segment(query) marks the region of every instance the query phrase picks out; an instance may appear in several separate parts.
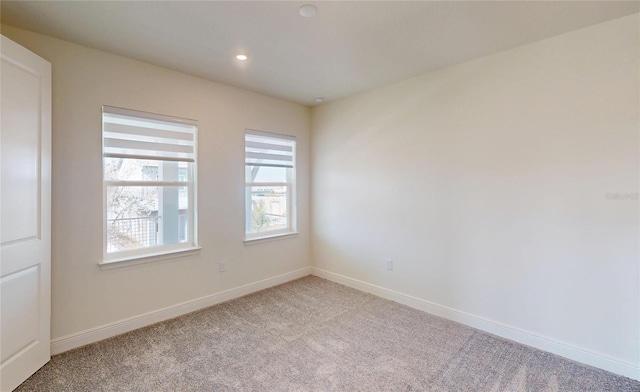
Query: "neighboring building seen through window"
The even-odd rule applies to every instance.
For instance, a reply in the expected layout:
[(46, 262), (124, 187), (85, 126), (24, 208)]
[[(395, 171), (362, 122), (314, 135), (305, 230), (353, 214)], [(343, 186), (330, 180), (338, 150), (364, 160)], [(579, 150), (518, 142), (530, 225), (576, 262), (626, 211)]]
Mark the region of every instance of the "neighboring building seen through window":
[(195, 222), (196, 143), (197, 125), (195, 121), (111, 107), (103, 106), (103, 152), (105, 219), (105, 261), (121, 258), (142, 256), (195, 247), (196, 243)]
[(295, 232), (295, 149), (296, 145), (295, 137), (251, 130), (247, 130), (245, 136), (245, 231), (247, 240), (287, 234)]

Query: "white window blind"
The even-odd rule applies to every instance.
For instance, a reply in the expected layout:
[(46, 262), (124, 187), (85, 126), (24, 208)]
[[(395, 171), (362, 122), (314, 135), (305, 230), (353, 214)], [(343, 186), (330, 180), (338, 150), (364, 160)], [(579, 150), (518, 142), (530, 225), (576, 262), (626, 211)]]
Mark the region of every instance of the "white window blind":
[(271, 134), (265, 132), (253, 131), (247, 130), (245, 137), (245, 164), (248, 166), (260, 166), (273, 167), (294, 168), (295, 137)]
[(115, 107), (103, 106), (103, 157), (108, 158), (120, 158), (151, 159), (171, 161), (195, 162), (195, 135), (198, 123), (188, 120), (148, 113), (143, 113)]

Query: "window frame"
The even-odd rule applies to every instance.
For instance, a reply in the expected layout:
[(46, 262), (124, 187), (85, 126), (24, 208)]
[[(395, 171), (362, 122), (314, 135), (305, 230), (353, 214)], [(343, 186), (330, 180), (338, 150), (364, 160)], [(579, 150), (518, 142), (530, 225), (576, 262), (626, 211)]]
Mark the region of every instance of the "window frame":
[[(192, 255), (196, 253), (201, 249), (198, 245), (197, 198), (197, 180), (198, 122), (195, 120), (117, 107), (103, 105), (101, 114), (102, 134), (102, 193), (103, 197), (102, 210), (103, 220), (102, 224), (103, 230), (103, 254), (102, 261), (97, 264), (103, 269), (109, 269)], [(188, 221), (186, 242), (167, 245), (155, 245), (128, 250), (112, 252), (108, 252), (108, 201), (107, 194), (109, 187), (162, 187), (166, 186), (177, 187), (178, 195), (181, 187), (186, 187), (187, 191)], [(158, 121), (179, 125), (193, 127), (193, 159), (171, 158), (151, 154), (143, 156), (134, 154), (112, 154), (105, 152), (105, 114), (126, 116), (142, 120)], [(183, 181), (142, 180), (138, 181), (122, 180), (106, 180), (106, 158), (118, 157), (126, 159), (141, 159), (154, 160), (160, 162), (187, 162), (187, 179)]]
[[(297, 235), (297, 210), (296, 193), (297, 155), (297, 141), (295, 136), (251, 129), (245, 129), (245, 152), (244, 193), (245, 197), (244, 208), (244, 241), (245, 245), (257, 244), (266, 241), (286, 238)], [(257, 165), (254, 163), (247, 163), (246, 152), (247, 135), (251, 135), (284, 141), (288, 141), (292, 143), (292, 167), (287, 168), (285, 182), (263, 182), (247, 181), (247, 166), (272, 166), (270, 165)], [(270, 230), (259, 232), (249, 233), (249, 220), (252, 216), (251, 192), (248, 190), (256, 186), (283, 186), (286, 190), (286, 227), (282, 229)]]

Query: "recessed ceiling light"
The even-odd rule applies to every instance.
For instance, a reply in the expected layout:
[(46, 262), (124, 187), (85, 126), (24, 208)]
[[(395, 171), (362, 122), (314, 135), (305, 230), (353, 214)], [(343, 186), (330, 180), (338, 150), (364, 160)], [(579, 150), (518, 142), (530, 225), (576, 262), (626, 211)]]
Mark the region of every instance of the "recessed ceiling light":
[(316, 103), (322, 103), (324, 100), (324, 98), (322, 97), (315, 97), (314, 100)]
[(300, 15), (307, 18), (315, 16), (317, 12), (317, 8), (313, 5), (307, 4), (308, 5), (303, 5), (299, 10)]
[(234, 57), (238, 60), (242, 61), (246, 61), (248, 58), (248, 56), (244, 54), (238, 54)]

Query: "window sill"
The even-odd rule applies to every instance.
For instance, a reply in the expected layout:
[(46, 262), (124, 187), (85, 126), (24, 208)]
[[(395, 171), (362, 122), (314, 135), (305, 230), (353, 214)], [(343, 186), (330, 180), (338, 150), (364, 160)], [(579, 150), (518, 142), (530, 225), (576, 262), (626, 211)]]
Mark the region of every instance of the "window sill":
[(274, 241), (286, 239), (298, 236), (299, 232), (289, 232), (287, 233), (270, 235), (266, 236), (246, 239), (244, 241), (244, 245), (247, 246), (260, 244), (262, 243)]
[(104, 260), (98, 264), (101, 270), (107, 270), (143, 264), (159, 261), (191, 256), (199, 253), (202, 248), (200, 247), (191, 247), (189, 248), (184, 248), (176, 250), (170, 250), (149, 254), (133, 255), (125, 257)]

